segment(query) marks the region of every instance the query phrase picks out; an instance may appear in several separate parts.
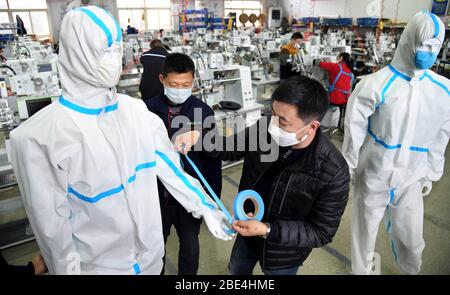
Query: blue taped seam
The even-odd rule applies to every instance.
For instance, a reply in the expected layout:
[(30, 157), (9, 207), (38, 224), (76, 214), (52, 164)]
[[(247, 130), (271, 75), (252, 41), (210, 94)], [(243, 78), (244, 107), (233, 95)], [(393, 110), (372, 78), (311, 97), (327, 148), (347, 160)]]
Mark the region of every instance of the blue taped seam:
[(434, 25), (435, 31), (433, 38), (437, 38), (438, 37), (440, 32), (440, 28), (436, 15), (435, 15), (428, 11), (424, 11), (424, 13), (428, 14), (432, 19)]
[(198, 188), (197, 188), (191, 184), (185, 176), (165, 154), (159, 151), (156, 151), (156, 153), (171, 169), (180, 180), (191, 190), (199, 197), (203, 205), (211, 209), (215, 209), (215, 206), (207, 202), (206, 202), (205, 198)]
[(396, 263), (398, 263), (398, 258), (396, 249), (395, 244), (393, 239), (391, 237), (391, 249)]
[(119, 24), (115, 18), (108, 10), (104, 9), (101, 10), (103, 10), (112, 18), (115, 24), (117, 32), (116, 41), (116, 42), (120, 42), (122, 37), (122, 31)]
[(95, 203), (99, 201), (104, 198), (117, 194), (123, 190), (125, 186), (121, 185), (113, 189), (103, 192), (99, 194), (94, 197), (89, 197), (82, 194), (76, 191), (71, 187), (69, 185), (68, 189), (68, 193), (69, 193), (86, 202), (91, 203)]
[(60, 103), (64, 106), (72, 110), (83, 114), (90, 115), (99, 115), (103, 110), (105, 113), (109, 112), (114, 111), (118, 109), (118, 102), (112, 105), (107, 106), (104, 108), (95, 108), (97, 109), (83, 107), (73, 103), (67, 100), (61, 95), (59, 99), (59, 103)]
[(138, 165), (135, 169), (135, 174), (131, 176), (128, 180), (128, 183), (132, 183), (136, 178), (136, 173), (141, 170), (151, 168), (156, 166), (156, 162), (154, 161), (152, 162), (150, 162)]
[[(70, 186), (68, 188), (68, 193), (69, 193), (86, 202), (91, 203), (95, 203), (105, 198), (119, 193), (124, 190), (124, 188), (123, 184), (122, 184), (117, 187), (106, 191), (99, 194), (94, 197), (89, 197), (82, 194), (78, 192)], [(150, 162), (138, 165), (135, 169), (135, 174), (128, 179), (128, 183), (131, 183), (135, 181), (137, 172), (143, 169), (154, 167), (156, 164), (155, 160), (154, 162)]]
[(395, 189), (391, 189), (393, 190), (390, 190), (390, 203), (392, 204), (394, 203), (395, 195)]
[(188, 155), (185, 155), (185, 157), (194, 170), (201, 180), (219, 207), (226, 216), (230, 224), (232, 224), (233, 220), (231, 215), (223, 204), (218, 197), (214, 191), (204, 177), (198, 168), (195, 164), (189, 157)]
[(135, 263), (133, 266), (134, 271), (136, 275), (141, 273), (141, 271), (138, 263)]
[(410, 146), (409, 149), (410, 151), (421, 152), (428, 152), (428, 148), (424, 148), (420, 147)]
[(108, 43), (108, 47), (110, 47), (112, 45), (113, 41), (112, 35), (110, 31), (106, 26), (102, 20), (95, 15), (95, 13), (94, 13), (88, 9), (83, 7), (82, 7), (78, 9), (83, 12), (91, 18), (93, 22), (97, 24), (105, 33), (107, 38)]
[(383, 88), (382, 90), (380, 103), (375, 106), (375, 109), (377, 109), (382, 105), (385, 103), (385, 95), (387, 91), (398, 76), (398, 74), (394, 73), (393, 77), (392, 75), (391, 77)]
[(426, 72), (424, 75), (424, 79), (425, 77), (427, 78), (433, 83), (435, 84), (444, 90), (447, 94), (448, 95), (450, 96), (450, 92), (448, 88), (442, 83), (436, 80), (430, 75)]
[(402, 145), (400, 144), (394, 145), (390, 145), (386, 143), (382, 140), (378, 138), (377, 137), (371, 130), (371, 121), (369, 117), (368, 126), (368, 131), (369, 135), (373, 138), (375, 142), (383, 146), (387, 149), (397, 149), (401, 148)]
[[(386, 208), (387, 212), (388, 223), (386, 229), (386, 230), (390, 237), (391, 247), (392, 253), (394, 257), (396, 263), (398, 263), (398, 258), (396, 249), (394, 241), (392, 237), (392, 231), (391, 233), (392, 228), (389, 204), (388, 204)], [(390, 196), (390, 204), (393, 204), (395, 199), (395, 189), (391, 189), (389, 192)]]
[(412, 79), (412, 78), (403, 73), (402, 73), (396, 69), (390, 64), (389, 63), (388, 67), (392, 72), (402, 78), (407, 81), (411, 81)]

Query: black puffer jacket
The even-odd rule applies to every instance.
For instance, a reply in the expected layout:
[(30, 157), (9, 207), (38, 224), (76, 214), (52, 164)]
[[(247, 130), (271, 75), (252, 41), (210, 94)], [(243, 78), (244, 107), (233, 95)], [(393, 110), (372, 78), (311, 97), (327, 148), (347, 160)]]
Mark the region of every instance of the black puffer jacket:
[[(313, 248), (320, 247), (331, 242), (337, 230), (348, 200), (350, 178), (348, 165), (342, 155), (319, 129), (314, 140), (299, 158), (285, 167), (278, 173), (270, 187), (270, 201), (267, 205), (263, 220), (271, 224), (271, 232), (266, 240), (258, 237), (254, 237), (245, 239), (249, 245), (257, 245), (255, 251), (259, 251), (261, 267), (265, 269), (275, 269), (288, 268), (301, 265), (309, 255)], [(213, 152), (208, 155), (225, 160), (236, 160), (244, 158), (244, 163), (239, 190), (252, 189), (266, 171), (270, 169), (271, 163), (261, 161), (262, 152), (260, 148), (256, 151), (237, 151)], [(245, 130), (246, 143), (249, 144), (248, 135), (261, 133), (261, 128), (268, 128), (261, 121)], [(235, 135), (234, 143), (237, 137), (243, 135)], [(257, 131), (249, 131), (254, 127)], [(258, 142), (258, 147), (262, 146)]]

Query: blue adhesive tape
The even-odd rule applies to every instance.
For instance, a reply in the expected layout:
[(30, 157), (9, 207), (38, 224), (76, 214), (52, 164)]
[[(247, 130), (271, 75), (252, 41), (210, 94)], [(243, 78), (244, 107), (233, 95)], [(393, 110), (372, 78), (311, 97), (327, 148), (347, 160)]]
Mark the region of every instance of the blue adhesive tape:
[(231, 215), (223, 204), (210, 186), (198, 168), (194, 163), (188, 156), (189, 155), (184, 155), (187, 160), (192, 167), (203, 183), (211, 195), (218, 206), (225, 215), (230, 225), (234, 222)]
[[(238, 193), (234, 200), (234, 219), (239, 220), (254, 220), (261, 221), (263, 217), (264, 213), (264, 203), (260, 195), (256, 191), (252, 190), (245, 190)], [(189, 155), (184, 155), (187, 160), (201, 180), (212, 197), (217, 204), (220, 209), (225, 215), (230, 225), (233, 223), (233, 218), (229, 212), (212, 189), (198, 168), (194, 163), (188, 156)], [(246, 215), (243, 208), (245, 201), (249, 199), (253, 201), (255, 206), (255, 216), (251, 218)], [(236, 232), (231, 229), (224, 229), (227, 234), (233, 234)]]
[[(240, 192), (239, 192), (234, 200), (234, 215), (235, 219), (240, 220), (254, 220), (261, 221), (264, 215), (264, 203), (260, 195), (256, 191), (252, 190), (245, 190)], [(244, 211), (244, 204), (247, 200), (251, 200), (254, 204), (255, 208), (254, 217), (249, 217)]]

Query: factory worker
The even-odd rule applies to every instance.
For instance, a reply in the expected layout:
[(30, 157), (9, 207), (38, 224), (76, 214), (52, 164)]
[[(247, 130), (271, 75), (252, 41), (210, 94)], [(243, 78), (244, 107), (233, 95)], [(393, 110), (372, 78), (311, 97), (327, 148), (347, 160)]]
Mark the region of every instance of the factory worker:
[(118, 82), (122, 66), (122, 39), (120, 27), (110, 13), (98, 7), (85, 7), (67, 12), (61, 26), (59, 64), (62, 93), (60, 99), (37, 113), (11, 133), (12, 162), (19, 184), (27, 214), (50, 273), (55, 274), (160, 274), (163, 264), (164, 246), (157, 186), (157, 176), (183, 207), (195, 217), (204, 219), (209, 229), (215, 237), (226, 240), (230, 238), (224, 231), (222, 222), (225, 218), (211, 198), (206, 195), (199, 182), (181, 170), (179, 155), (174, 152), (162, 120), (148, 110), (142, 101), (116, 93), (114, 87)]
[(415, 15), (406, 26), (391, 64), (377, 72), (366, 77), (358, 85), (349, 100), (345, 123), (345, 136), (343, 146), (343, 153), (355, 178), (355, 187), (352, 228), (352, 269), (355, 274), (366, 274), (371, 272), (378, 228), (384, 215), (385, 227), (390, 236), (393, 255), (398, 266), (404, 273), (417, 274), (420, 270), (422, 252), (425, 246), (423, 235), (423, 196), (430, 194), (432, 182), (438, 181), (443, 174), (444, 156), (450, 133), (450, 81), (428, 69), (434, 64), (444, 39), (445, 27), (441, 20), (433, 14), (424, 11)]

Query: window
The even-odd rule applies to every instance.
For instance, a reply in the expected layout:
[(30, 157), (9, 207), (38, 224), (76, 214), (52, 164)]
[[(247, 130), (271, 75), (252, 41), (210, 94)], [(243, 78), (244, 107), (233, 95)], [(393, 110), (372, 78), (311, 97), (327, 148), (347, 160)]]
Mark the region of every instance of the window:
[(33, 32), (37, 35), (49, 35), (50, 33), (48, 23), (47, 12), (45, 11), (32, 11), (30, 12), (32, 27), (33, 25)]
[(125, 29), (129, 25), (140, 30), (156, 30), (163, 29), (168, 30), (172, 28), (172, 21), (170, 0), (117, 0), (117, 5), (119, 12), (119, 21), (122, 28)]
[(145, 30), (145, 20), (142, 19), (144, 14), (144, 10), (142, 9), (120, 9), (119, 12), (119, 18), (120, 24), (122, 29), (126, 30), (127, 26), (129, 25), (136, 28), (141, 31), (141, 30)]
[(4, 23), (8, 23), (10, 22), (9, 18), (9, 14), (6, 12), (0, 12), (0, 24)]
[(28, 10), (33, 9), (47, 9), (47, 7), (46, 0), (31, 0), (33, 1), (27, 0), (8, 0), (10, 10), (11, 9), (24, 9)]
[(16, 23), (16, 16), (18, 15), (23, 21), (28, 34), (34, 34), (41, 37), (45, 37), (50, 35), (50, 28), (49, 24), (46, 0), (0, 0), (0, 23)]
[(0, 9), (2, 10), (6, 9), (4, 10), (8, 9), (8, 6), (6, 0), (0, 0)]
[(148, 9), (150, 10), (147, 10), (148, 30), (157, 30), (162, 29), (166, 30), (166, 31), (171, 29), (171, 14), (170, 9)]
[[(261, 1), (245, 0), (225, 0), (225, 16), (228, 16), (229, 13), (232, 12), (236, 13), (237, 20), (237, 27), (242, 26), (242, 24), (239, 20), (239, 16), (243, 13), (247, 14), (249, 17), (252, 13), (259, 17), (262, 9)], [(252, 26), (251, 22), (247, 22), (245, 26)], [(259, 21), (258, 21), (254, 24), (257, 26), (259, 25)]]

